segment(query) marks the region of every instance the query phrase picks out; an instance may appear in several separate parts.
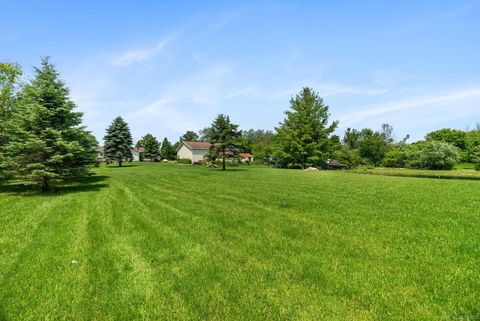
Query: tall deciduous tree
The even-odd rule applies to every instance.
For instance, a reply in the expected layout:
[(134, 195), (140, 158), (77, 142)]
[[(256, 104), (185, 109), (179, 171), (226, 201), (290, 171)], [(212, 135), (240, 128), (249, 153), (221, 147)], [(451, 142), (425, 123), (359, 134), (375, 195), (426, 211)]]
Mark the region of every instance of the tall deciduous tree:
[(14, 95), (18, 86), (18, 79), (22, 73), (20, 66), (16, 64), (10, 63), (0, 63), (0, 146), (5, 143), (6, 133), (6, 124), (10, 119), (12, 115), (14, 107), (15, 99)]
[(165, 137), (161, 145), (160, 154), (162, 159), (165, 159), (172, 160), (176, 158), (176, 149), (172, 145), (169, 140)]
[(343, 139), (343, 143), (347, 148), (352, 149), (356, 149), (358, 146), (359, 139), (360, 137), (360, 133), (358, 130), (350, 128), (346, 128), (348, 129), (346, 130)]
[(76, 107), (69, 97), (69, 90), (59, 78), (54, 66), (50, 63), (48, 58), (44, 58), (40, 68), (35, 68), (35, 78), (20, 90), (18, 103), (13, 113), (11, 125), (9, 129), (10, 135), (6, 148), (7, 159), (3, 162), (14, 176), (37, 182), (43, 190), (47, 190), (52, 179), (62, 179), (68, 177), (85, 175), (95, 163), (96, 157), (96, 139), (81, 126), (82, 118), (82, 113), (73, 111)]
[(107, 132), (104, 138), (105, 143), (104, 150), (105, 158), (110, 161), (114, 161), (118, 162), (118, 165), (121, 166), (123, 161), (129, 161), (133, 159), (132, 151), (132, 147), (133, 141), (131, 135), (128, 124), (120, 117), (116, 117), (107, 130)]
[(286, 116), (285, 120), (276, 128), (278, 135), (277, 134), (278, 151), (277, 155), (282, 165), (291, 168), (304, 168), (310, 166), (322, 165), (328, 156), (331, 143), (329, 137), (338, 125), (337, 121), (328, 124), (329, 112), (329, 107), (324, 104), (323, 100), (316, 92), (309, 88), (305, 87), (296, 96), (290, 100), (291, 110), (285, 112)]
[(209, 141), (212, 146), (214, 146), (217, 151), (222, 159), (222, 169), (225, 170), (226, 168), (226, 154), (228, 148), (233, 154), (238, 144), (238, 140), (242, 133), (238, 129), (238, 125), (231, 123), (229, 116), (223, 114), (219, 114), (213, 122), (210, 129), (209, 134)]
[(157, 159), (160, 153), (160, 144), (156, 138), (151, 134), (149, 134), (149, 133), (142, 137), (141, 141), (141, 145), (144, 149), (144, 156), (145, 158), (149, 158), (151, 160)]
[(381, 125), (381, 127), (380, 134), (386, 144), (392, 144), (394, 141), (395, 140), (393, 130), (393, 126), (387, 123), (385, 123)]
[[(0, 164), (5, 160), (5, 146), (7, 142), (7, 134), (8, 132), (7, 127), (11, 120), (16, 100), (16, 90), (18, 87), (18, 78), (23, 74), (19, 65), (11, 63), (0, 63)], [(4, 177), (5, 169), (0, 165), (0, 178)]]
[(383, 159), (384, 156), (387, 150), (388, 145), (384, 139), (380, 132), (375, 132), (371, 129), (365, 128), (361, 130), (358, 144), (360, 155), (364, 158), (370, 163), (374, 165), (379, 165)]

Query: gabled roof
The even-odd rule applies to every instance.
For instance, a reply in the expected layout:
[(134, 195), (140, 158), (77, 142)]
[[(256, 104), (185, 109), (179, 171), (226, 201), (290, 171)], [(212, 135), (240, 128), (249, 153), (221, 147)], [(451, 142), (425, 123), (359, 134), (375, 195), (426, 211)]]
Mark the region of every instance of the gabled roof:
[[(184, 144), (189, 148), (193, 150), (207, 150), (210, 148), (211, 144), (207, 142), (200, 142), (186, 141), (181, 142)], [(181, 146), (180, 144), (179, 148)]]
[(253, 155), (249, 153), (240, 153), (240, 155), (241, 157), (246, 158), (253, 157)]
[(135, 147), (134, 146), (133, 151), (140, 152), (144, 152), (145, 151), (144, 147), (137, 147), (139, 148)]

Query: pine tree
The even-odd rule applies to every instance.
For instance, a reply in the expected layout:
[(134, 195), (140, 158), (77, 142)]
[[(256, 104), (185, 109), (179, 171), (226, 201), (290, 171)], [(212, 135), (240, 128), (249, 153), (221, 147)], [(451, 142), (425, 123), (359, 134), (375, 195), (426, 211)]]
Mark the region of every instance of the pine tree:
[(162, 159), (165, 159), (172, 160), (176, 158), (176, 149), (172, 145), (169, 140), (165, 137), (161, 145), (161, 147), (160, 154)]
[(128, 125), (121, 117), (116, 117), (107, 130), (107, 132), (104, 138), (105, 145), (104, 146), (104, 150), (105, 158), (109, 161), (116, 161), (121, 168), (123, 161), (130, 161), (133, 159), (132, 150), (132, 146), (133, 142), (131, 134)]
[(44, 58), (40, 68), (35, 68), (35, 78), (21, 89), (18, 101), (9, 124), (9, 140), (6, 147), (6, 158), (3, 163), (3, 167), (8, 169), (13, 176), (37, 182), (44, 191), (48, 189), (52, 179), (59, 180), (69, 177), (82, 176), (88, 174), (91, 167), (95, 165), (97, 140), (81, 126), (82, 118), (82, 113), (73, 111), (76, 107), (69, 97), (69, 90), (59, 78), (58, 73), (50, 62), (48, 58)]
[(156, 138), (151, 134), (147, 134), (141, 138), (141, 144), (144, 149), (144, 156), (145, 158), (149, 158), (151, 160), (156, 160), (159, 155), (160, 151), (160, 144)]
[(292, 110), (284, 112), (287, 116), (277, 129), (278, 134), (277, 138), (278, 148), (277, 156), (280, 161), (281, 165), (291, 168), (304, 168), (310, 166), (322, 165), (328, 156), (329, 151), (331, 144), (329, 137), (338, 125), (337, 120), (329, 125), (328, 122), (329, 115), (328, 111), (329, 107), (323, 104), (323, 100), (316, 92), (309, 88), (305, 87), (296, 96), (290, 100)]
[(234, 153), (236, 152), (236, 148), (239, 143), (239, 138), (241, 137), (241, 133), (238, 129), (238, 125), (232, 124), (228, 116), (221, 114), (219, 114), (213, 122), (210, 129), (209, 134), (209, 141), (215, 148), (217, 152), (222, 159), (222, 170), (226, 170), (226, 155), (227, 149), (230, 149), (230, 152)]

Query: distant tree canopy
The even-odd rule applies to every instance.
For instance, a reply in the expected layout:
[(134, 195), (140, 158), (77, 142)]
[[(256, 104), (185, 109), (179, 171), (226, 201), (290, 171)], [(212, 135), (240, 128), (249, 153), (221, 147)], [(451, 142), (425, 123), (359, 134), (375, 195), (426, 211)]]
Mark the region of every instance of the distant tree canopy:
[(197, 141), (199, 140), (199, 136), (196, 132), (192, 131), (187, 131), (186, 133), (182, 135), (179, 139), (180, 142), (187, 141)]
[(393, 126), (392, 126), (389, 124), (385, 123), (381, 125), (380, 135), (386, 144), (392, 144), (394, 141), (395, 140), (393, 132)]
[[(7, 125), (8, 133), (0, 166), (3, 172), (8, 172), (7, 176), (20, 178), (33, 181), (39, 184), (43, 190), (47, 190), (52, 180), (61, 180), (67, 178), (87, 175), (90, 169), (96, 162), (96, 140), (82, 125), (82, 113), (73, 111), (76, 107), (69, 97), (69, 90), (59, 78), (58, 72), (48, 58), (43, 58), (40, 68), (34, 68), (34, 78), (20, 89), (14, 105), (9, 102), (12, 88), (15, 79), (20, 73), (19, 69), (15, 66), (10, 69), (11, 74), (2, 84), (2, 96), (1, 103), (4, 108), (1, 115), (7, 120), (2, 124)], [(10, 89), (4, 87), (5, 82)]]
[(330, 136), (337, 126), (339, 122), (328, 123), (329, 113), (329, 107), (324, 104), (322, 99), (316, 92), (309, 88), (305, 87), (296, 96), (290, 100), (291, 110), (285, 112), (286, 116), (285, 120), (276, 128), (277, 134), (276, 140), (277, 148), (276, 155), (281, 166), (291, 168), (304, 168), (310, 166), (316, 166), (324, 164), (329, 155), (331, 145)]
[(1, 146), (6, 143), (6, 125), (10, 120), (14, 111), (14, 107), (16, 102), (16, 93), (18, 86), (18, 78), (22, 75), (22, 71), (19, 65), (11, 63), (0, 63), (0, 154), (1, 152)]
[(116, 161), (121, 168), (123, 161), (130, 161), (133, 159), (132, 150), (132, 146), (133, 142), (129, 127), (127, 123), (120, 117), (116, 117), (113, 121), (107, 130), (103, 140), (105, 141), (104, 148), (104, 152), (105, 158), (109, 161)]
[[(215, 148), (217, 156), (222, 159), (222, 169), (225, 170), (226, 168), (226, 156), (227, 149), (233, 154), (237, 152), (237, 148), (239, 144), (239, 140), (241, 133), (238, 129), (238, 125), (231, 123), (229, 117), (223, 114), (219, 114), (215, 119), (211, 125), (210, 130), (208, 135), (209, 141), (213, 150)], [(210, 158), (218, 158), (214, 156)], [(212, 154), (212, 150), (210, 151)]]
[(257, 159), (267, 158), (273, 156), (273, 143), (275, 136), (274, 132), (270, 130), (263, 130), (259, 129), (255, 130), (251, 128), (250, 130), (242, 131), (241, 134), (241, 147), (243, 152), (247, 152), (252, 153), (255, 157)]
[(208, 136), (210, 131), (210, 127), (206, 127), (202, 129), (198, 132), (199, 137), (198, 140), (203, 142), (207, 142), (209, 138)]
[(347, 128), (347, 129), (344, 134), (343, 140), (343, 144), (348, 148), (351, 149), (355, 149), (358, 147), (358, 143), (360, 138), (360, 133), (359, 131), (355, 129)]
[(7, 130), (8, 124), (12, 121), (12, 117), (17, 99), (16, 92), (18, 88), (18, 79), (23, 73), (19, 65), (10, 63), (0, 63), (0, 179), (5, 178), (6, 168), (2, 168), (2, 163), (5, 167), (7, 165), (3, 162), (5, 159), (5, 148), (7, 141), (8, 132)]
[(361, 157), (365, 158), (370, 164), (376, 165), (380, 165), (388, 148), (388, 144), (384, 136), (379, 132), (375, 132), (371, 129), (365, 128), (360, 131), (358, 146), (359, 152)]
[(475, 162), (476, 156), (475, 156), (477, 152), (480, 147), (480, 131), (476, 128), (472, 130), (468, 131), (457, 130), (457, 129), (444, 128), (439, 130), (434, 131), (427, 134), (425, 138), (428, 141), (436, 141), (448, 143), (458, 148), (459, 149), (460, 159), (465, 162)]
[(467, 132), (460, 130), (453, 129), (447, 128), (434, 131), (427, 134), (425, 138), (427, 140), (432, 140), (444, 142), (451, 144), (457, 147), (462, 150), (465, 149), (466, 145)]

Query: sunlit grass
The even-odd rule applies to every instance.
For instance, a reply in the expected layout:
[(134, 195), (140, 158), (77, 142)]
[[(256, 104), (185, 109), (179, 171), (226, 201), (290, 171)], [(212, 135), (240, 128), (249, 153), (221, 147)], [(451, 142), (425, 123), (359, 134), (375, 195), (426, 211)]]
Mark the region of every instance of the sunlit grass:
[(343, 171), (309, 172), (250, 166), (224, 172), (197, 167), (155, 163), (143, 163), (124, 168), (104, 167), (97, 170), (99, 176), (86, 180), (80, 185), (59, 186), (51, 193), (42, 195), (7, 186), (0, 187), (0, 320), (289, 320), (370, 320), (453, 319), (474, 320), (480, 318), (480, 237), (480, 182), (360, 175)]

